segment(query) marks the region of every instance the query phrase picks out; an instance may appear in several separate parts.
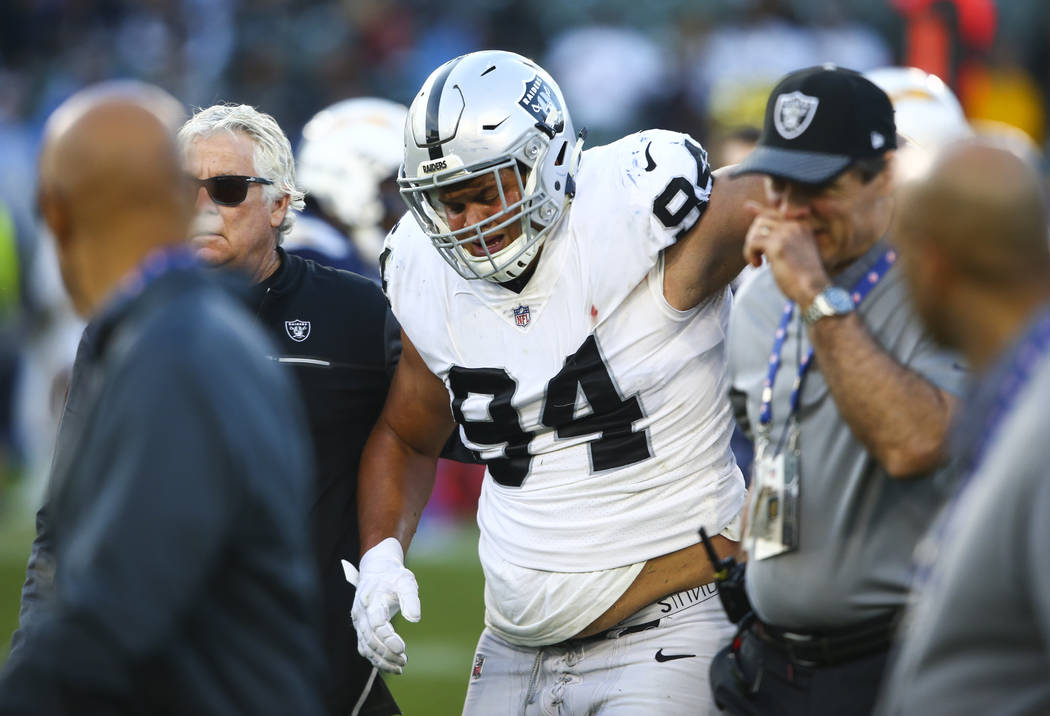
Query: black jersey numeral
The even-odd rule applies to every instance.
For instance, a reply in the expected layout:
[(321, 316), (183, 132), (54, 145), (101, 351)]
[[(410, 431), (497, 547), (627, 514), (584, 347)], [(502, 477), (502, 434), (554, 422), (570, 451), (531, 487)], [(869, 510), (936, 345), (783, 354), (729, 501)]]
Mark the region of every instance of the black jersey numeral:
[[(503, 369), (486, 368), (478, 369), (454, 366), (450, 369), (449, 381), (453, 394), (452, 410), (455, 420), (462, 425), (467, 438), (475, 444), (490, 446), (505, 444), (504, 457), (485, 460), (493, 477), (500, 484), (515, 487), (520, 486), (528, 474), (532, 458), (527, 448), (534, 435), (522, 429), (517, 412), (511, 403), (517, 384)], [(492, 397), (488, 406), (490, 421), (472, 421), (465, 418), (461, 406), (470, 394)]]
[[(642, 461), (652, 456), (648, 430), (634, 430), (633, 423), (646, 417), (637, 395), (623, 398), (608, 369), (595, 338), (592, 334), (575, 353), (567, 358), (563, 367), (547, 384), (540, 420), (542, 424), (555, 430), (558, 438), (570, 438), (597, 433), (601, 436), (588, 443), (592, 473), (622, 467)], [(520, 418), (512, 403), (517, 384), (504, 369), (479, 369), (454, 366), (450, 369), (449, 381), (453, 396), (452, 409), (455, 419), (461, 424), (468, 439), (475, 444), (495, 447), (504, 444), (503, 457), (486, 460), (495, 481), (506, 486), (520, 486), (527, 477), (533, 459), (528, 447), (536, 433), (522, 429)], [(490, 397), (487, 420), (467, 420), (461, 408), (470, 394)], [(576, 408), (580, 391), (586, 404), (586, 412), (578, 416)]]
[[(548, 383), (541, 420), (544, 425), (555, 428), (559, 438), (567, 438), (601, 432), (601, 437), (589, 443), (592, 471), (599, 471), (626, 466), (651, 457), (647, 431), (635, 431), (632, 423), (644, 417), (637, 395), (624, 399), (613, 380), (592, 333), (576, 353), (566, 359), (564, 368)], [(578, 389), (582, 391), (590, 410), (586, 415), (576, 416)]]
[[(680, 227), (675, 238), (680, 239), (689, 232), (700, 218), (708, 202), (697, 195), (696, 188), (706, 191), (710, 176), (710, 171), (705, 150), (694, 141), (687, 139), (684, 144), (685, 148), (693, 157), (697, 166), (697, 179), (695, 183), (682, 176), (672, 178), (662, 192), (653, 200), (653, 214), (666, 227), (670, 229)], [(695, 208), (699, 210), (695, 219), (686, 225), (682, 225)], [(680, 194), (682, 198), (677, 209), (672, 212), (670, 208)]]

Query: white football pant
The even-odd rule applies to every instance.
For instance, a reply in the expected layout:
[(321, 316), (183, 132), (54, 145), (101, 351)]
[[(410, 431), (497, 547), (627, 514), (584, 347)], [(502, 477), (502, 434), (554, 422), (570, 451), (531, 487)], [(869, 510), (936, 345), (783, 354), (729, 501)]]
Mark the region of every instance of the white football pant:
[(463, 714), (467, 716), (638, 716), (642, 715), (693, 716), (718, 713), (709, 690), (708, 669), (713, 656), (732, 639), (734, 628), (728, 621), (711, 584), (662, 599), (622, 623), (637, 626), (659, 621), (655, 625), (616, 636), (569, 641), (539, 648), (517, 646), (504, 641), (486, 628), (480, 637), (470, 675)]

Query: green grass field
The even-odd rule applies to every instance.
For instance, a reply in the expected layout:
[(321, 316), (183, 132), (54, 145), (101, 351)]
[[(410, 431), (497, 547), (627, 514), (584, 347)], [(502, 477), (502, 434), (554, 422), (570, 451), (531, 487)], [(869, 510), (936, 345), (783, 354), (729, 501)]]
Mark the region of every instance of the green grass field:
[(31, 518), (25, 515), (16, 517), (9, 514), (0, 513), (0, 664), (6, 660), (10, 638), (18, 622), (19, 596), (24, 577), (26, 561), (33, 535)]
[[(406, 716), (441, 716), (459, 714), (472, 662), (473, 649), (483, 626), (483, 600), (481, 571), (476, 558), (477, 531), (475, 525), (455, 528), (429, 528), (425, 524), (413, 544), (408, 563), (416, 574), (420, 587), (422, 618), (416, 625), (401, 620), (398, 629), (407, 642), (408, 663), (403, 676), (388, 677), (387, 681)], [(0, 665), (6, 659), (10, 634), (17, 625), (19, 595), (32, 536), (31, 518), (0, 518)]]
[(472, 523), (467, 527), (454, 530), (424, 528), (417, 534), (409, 554), (408, 565), (415, 572), (420, 588), (422, 619), (417, 625), (402, 621), (397, 628), (406, 641), (408, 660), (404, 674), (386, 679), (405, 716), (439, 716), (460, 714), (473, 659), (473, 651), (483, 626), (483, 580), (476, 553), (477, 527)]

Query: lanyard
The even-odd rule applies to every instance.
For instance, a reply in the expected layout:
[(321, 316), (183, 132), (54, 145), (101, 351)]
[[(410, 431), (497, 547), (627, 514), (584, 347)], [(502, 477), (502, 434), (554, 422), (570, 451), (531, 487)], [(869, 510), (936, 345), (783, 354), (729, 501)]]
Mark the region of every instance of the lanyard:
[(935, 522), (933, 527), (916, 552), (916, 588), (920, 589), (930, 582), (939, 549), (946, 539), (960, 502), (972, 478), (978, 470), (993, 439), (1019, 396), (1043, 358), (1050, 350), (1050, 310), (1044, 310), (1015, 343), (1001, 363), (989, 373), (984, 383), (988, 392), (979, 389), (978, 397), (967, 409), (972, 418), (966, 421), (964, 429), (956, 438), (963, 452), (963, 460), (960, 477), (954, 489), (954, 493)]
[[(769, 361), (768, 373), (763, 385), (759, 422), (762, 427), (768, 426), (772, 419), (772, 406), (773, 388), (781, 363), (781, 353), (787, 333), (787, 328), (793, 314), (795, 303), (789, 300), (785, 307), (774, 339)], [(854, 306), (859, 305), (886, 273), (896, 260), (896, 252), (892, 249), (888, 249), (869, 271), (859, 278), (851, 290), (851, 296)], [(799, 363), (798, 372), (792, 387), (789, 403), (790, 407), (789, 418), (797, 414), (801, 384), (812, 360), (814, 351), (812, 346)]]
[(1044, 310), (1041, 316), (1031, 324), (1010, 352), (1008, 360), (993, 375), (993, 380), (999, 378), (990, 399), (986, 404), (985, 418), (979, 423), (981, 429), (975, 435), (974, 448), (970, 451), (968, 476), (973, 474), (979, 467), (992, 441), (1021, 391), (1028, 382), (1037, 366), (1050, 349), (1050, 310)]

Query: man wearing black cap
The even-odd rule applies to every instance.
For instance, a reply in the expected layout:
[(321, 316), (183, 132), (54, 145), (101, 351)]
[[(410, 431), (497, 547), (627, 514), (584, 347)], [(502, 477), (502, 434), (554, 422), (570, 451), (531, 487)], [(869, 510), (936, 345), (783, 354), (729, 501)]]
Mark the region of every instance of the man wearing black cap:
[(891, 167), (896, 138), (892, 105), (883, 91), (854, 71), (824, 65), (792, 73), (770, 95), (760, 145), (736, 172), (766, 174), (766, 204), (753, 206), (755, 217), (746, 239), (745, 256), (761, 269), (741, 291), (731, 320), (728, 349), (731, 395), (738, 420), (755, 439), (756, 452), (744, 545), (750, 553), (746, 581), (754, 611), (736, 640), (717, 656), (711, 667), (712, 689), (720, 706), (738, 714), (858, 714), (872, 709), (899, 611), (906, 599), (914, 546), (934, 515), (946, 487), (944, 439), (965, 375), (957, 358), (932, 344), (910, 306), (886, 236), (893, 210)]

